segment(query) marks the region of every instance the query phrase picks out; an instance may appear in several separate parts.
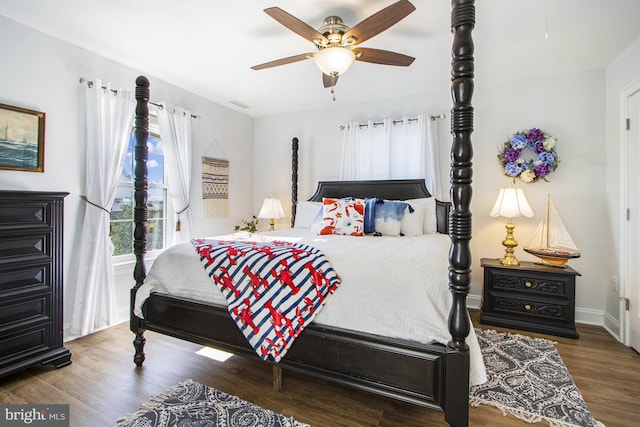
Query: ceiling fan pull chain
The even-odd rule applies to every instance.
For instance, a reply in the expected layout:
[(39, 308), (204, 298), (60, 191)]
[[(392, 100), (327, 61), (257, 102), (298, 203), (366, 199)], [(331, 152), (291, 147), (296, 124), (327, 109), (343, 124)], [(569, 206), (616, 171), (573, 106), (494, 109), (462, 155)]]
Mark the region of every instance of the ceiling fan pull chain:
[(335, 95), (335, 86), (337, 78), (337, 75), (333, 73), (332, 72), (331, 78), (332, 76), (332, 84), (331, 89), (332, 99), (335, 103), (336, 98)]

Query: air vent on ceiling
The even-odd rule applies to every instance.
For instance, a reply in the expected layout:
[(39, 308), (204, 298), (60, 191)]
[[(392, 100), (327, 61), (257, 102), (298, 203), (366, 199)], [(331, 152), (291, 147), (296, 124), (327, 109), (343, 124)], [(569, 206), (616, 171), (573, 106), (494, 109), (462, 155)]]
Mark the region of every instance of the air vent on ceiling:
[(240, 108), (245, 109), (250, 108), (249, 106), (241, 102), (233, 100), (234, 101), (230, 101), (230, 103)]

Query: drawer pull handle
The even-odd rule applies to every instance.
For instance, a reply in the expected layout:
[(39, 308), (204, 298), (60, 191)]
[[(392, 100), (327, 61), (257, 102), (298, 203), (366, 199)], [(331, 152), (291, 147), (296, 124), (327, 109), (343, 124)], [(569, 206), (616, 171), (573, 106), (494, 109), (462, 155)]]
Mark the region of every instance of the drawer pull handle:
[(526, 281), (525, 283), (525, 287), (529, 288), (532, 287), (532, 283), (530, 281)]
[(532, 305), (527, 304), (526, 303), (524, 307), (526, 311), (530, 311), (532, 307), (530, 306)]

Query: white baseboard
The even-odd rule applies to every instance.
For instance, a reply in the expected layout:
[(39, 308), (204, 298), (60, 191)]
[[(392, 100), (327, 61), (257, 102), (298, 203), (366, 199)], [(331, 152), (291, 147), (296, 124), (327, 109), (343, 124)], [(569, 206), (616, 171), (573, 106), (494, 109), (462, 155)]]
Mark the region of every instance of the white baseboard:
[(591, 324), (589, 325), (604, 326), (604, 312), (599, 310), (595, 310), (579, 308), (576, 308), (575, 313), (575, 319), (576, 323)]
[(622, 342), (620, 335), (620, 324), (619, 320), (613, 317), (608, 313), (604, 313), (604, 322), (603, 326), (614, 338), (620, 342)]
[(481, 307), (482, 297), (481, 295), (477, 295), (469, 294), (467, 297), (467, 307), (469, 308), (476, 309), (480, 309)]
[[(109, 328), (116, 325), (129, 321), (129, 307), (120, 307), (117, 312), (117, 317), (114, 323), (110, 325), (94, 330), (92, 333), (98, 332)], [(63, 342), (68, 342), (76, 339), (81, 337), (81, 336), (70, 333), (70, 324), (65, 324), (63, 328)]]

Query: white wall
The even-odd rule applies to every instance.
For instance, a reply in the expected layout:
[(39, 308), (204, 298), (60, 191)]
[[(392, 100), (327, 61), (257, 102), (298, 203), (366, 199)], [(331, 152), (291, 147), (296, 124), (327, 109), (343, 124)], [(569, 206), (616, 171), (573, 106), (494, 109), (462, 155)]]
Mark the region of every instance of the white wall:
[[(621, 148), (623, 141), (622, 128), (623, 112), (621, 96), (631, 84), (640, 85), (640, 39), (638, 39), (623, 52), (606, 70), (606, 86), (607, 90), (606, 107), (606, 156), (607, 168), (606, 181), (607, 221), (605, 225), (614, 235), (618, 235), (625, 217), (625, 213), (622, 204), (624, 200), (621, 187), (622, 152)], [(605, 307), (606, 313), (605, 324), (614, 334), (619, 335), (620, 331), (620, 309), (619, 294), (611, 287), (605, 295)], [(620, 239), (616, 237), (606, 259), (607, 277), (619, 277), (621, 291), (625, 285), (619, 266), (620, 252)], [(630, 238), (638, 238), (637, 235)]]
[[(339, 180), (342, 143), (342, 133), (339, 128), (342, 124), (352, 121), (380, 120), (386, 117), (401, 118), (405, 116), (414, 117), (419, 113), (425, 112), (431, 115), (446, 114), (446, 118), (438, 121), (440, 140), (440, 155), (442, 164), (448, 165), (449, 152), (451, 140), (449, 132), (449, 113), (451, 106), (448, 87), (443, 86), (440, 90), (435, 90), (429, 94), (398, 99), (391, 99), (376, 103), (352, 104), (345, 104), (339, 99), (334, 104), (327, 91), (327, 108), (255, 119), (255, 164), (254, 187), (254, 208), (257, 212), (264, 197), (272, 193), (281, 199), (287, 215), (291, 213), (291, 139), (296, 136), (299, 140), (299, 200), (305, 200), (314, 193), (318, 180)], [(444, 194), (448, 194), (448, 166), (442, 169), (442, 177)], [(277, 226), (283, 227), (290, 223), (290, 217), (276, 222)]]
[[(511, 132), (538, 126), (558, 138), (558, 152), (561, 162), (557, 171), (549, 176), (549, 182), (521, 184), (536, 215), (533, 219), (516, 218), (516, 238), (522, 245), (528, 242), (546, 207), (546, 194), (550, 193), (569, 230), (583, 251), (582, 258), (571, 261), (571, 265), (583, 275), (578, 279), (576, 302), (578, 320), (602, 324), (605, 276), (604, 261), (612, 246), (612, 237), (609, 230), (600, 226), (606, 219), (606, 206), (601, 202), (605, 189), (605, 75), (603, 70), (512, 82), (489, 87), (483, 86), (481, 77), (476, 77), (476, 91), (473, 102), (475, 108), (474, 155), (474, 193), (471, 207), (473, 214), (473, 238), (471, 242), (473, 257), (470, 305), (479, 305), (482, 289), (481, 257), (502, 257), (505, 220), (490, 218), (488, 214), (501, 187), (509, 185), (510, 180), (502, 174), (497, 158), (498, 150)], [(255, 160), (254, 209), (258, 208), (261, 198), (268, 193), (274, 193), (286, 201), (290, 193), (290, 139), (295, 136), (300, 139), (300, 183), (299, 198), (304, 199), (311, 195), (318, 180), (338, 179), (342, 138), (338, 126), (348, 121), (398, 117), (424, 112), (430, 114), (447, 113), (447, 119), (440, 121), (441, 153), (445, 191), (448, 195), (448, 162), (451, 139), (449, 128), (451, 102), (449, 86), (408, 98), (358, 105), (329, 106), (325, 109), (255, 119)], [(518, 247), (515, 254), (522, 260), (537, 260)], [(282, 220), (280, 226), (285, 226), (288, 220)]]
[[(66, 191), (71, 194), (65, 199), (64, 265), (65, 326), (69, 324), (75, 285), (71, 271), (76, 260), (74, 248), (79, 242), (84, 208), (79, 197), (84, 192), (84, 142), (83, 133), (84, 113), (83, 104), (84, 96), (83, 87), (78, 82), (80, 77), (110, 81), (113, 87), (135, 88), (135, 78), (145, 70), (133, 70), (0, 16), (0, 39), (12, 41), (0, 44), (0, 55), (3, 59), (0, 69), (0, 103), (46, 112), (45, 159), (45, 173), (0, 171), (0, 189), (12, 189)], [(151, 99), (156, 102), (165, 101), (190, 109), (203, 118), (193, 122), (193, 176), (191, 205), (194, 222), (194, 235), (207, 235), (222, 234), (233, 230), (233, 226), (252, 213), (253, 175), (253, 122), (251, 118), (148, 76), (150, 80)], [(219, 141), (230, 164), (230, 217), (223, 219), (204, 219), (203, 214), (200, 183), (200, 159), (215, 138)], [(128, 291), (133, 283), (131, 266), (121, 274), (117, 292), (119, 312), (128, 318)], [(207, 154), (214, 157), (223, 155), (215, 145)]]
[[(570, 265), (583, 275), (577, 279), (576, 296), (576, 319), (583, 322), (602, 324), (606, 278), (604, 261), (612, 246), (612, 232), (601, 225), (606, 221), (606, 207), (602, 197), (605, 192), (605, 70), (595, 70), (577, 73), (508, 82), (487, 87), (478, 79), (475, 101), (474, 168), (474, 238), (472, 246), (476, 264), (474, 271), (474, 291), (482, 283), (477, 257), (498, 257), (503, 251), (500, 241), (505, 234), (505, 219), (488, 217), (500, 186), (507, 186), (510, 182), (507, 177), (501, 176), (496, 157), (499, 146), (512, 131), (534, 127), (541, 128), (557, 138), (557, 151), (560, 161), (558, 169), (548, 177), (548, 182), (540, 181), (532, 184), (516, 183), (523, 189), (535, 214), (531, 219), (521, 217), (514, 220), (516, 238), (522, 246), (528, 243), (538, 223), (545, 215), (546, 195), (550, 194), (571, 235), (582, 250), (581, 258), (570, 261)], [(536, 258), (524, 252), (521, 248), (516, 248), (517, 258), (536, 262)]]

